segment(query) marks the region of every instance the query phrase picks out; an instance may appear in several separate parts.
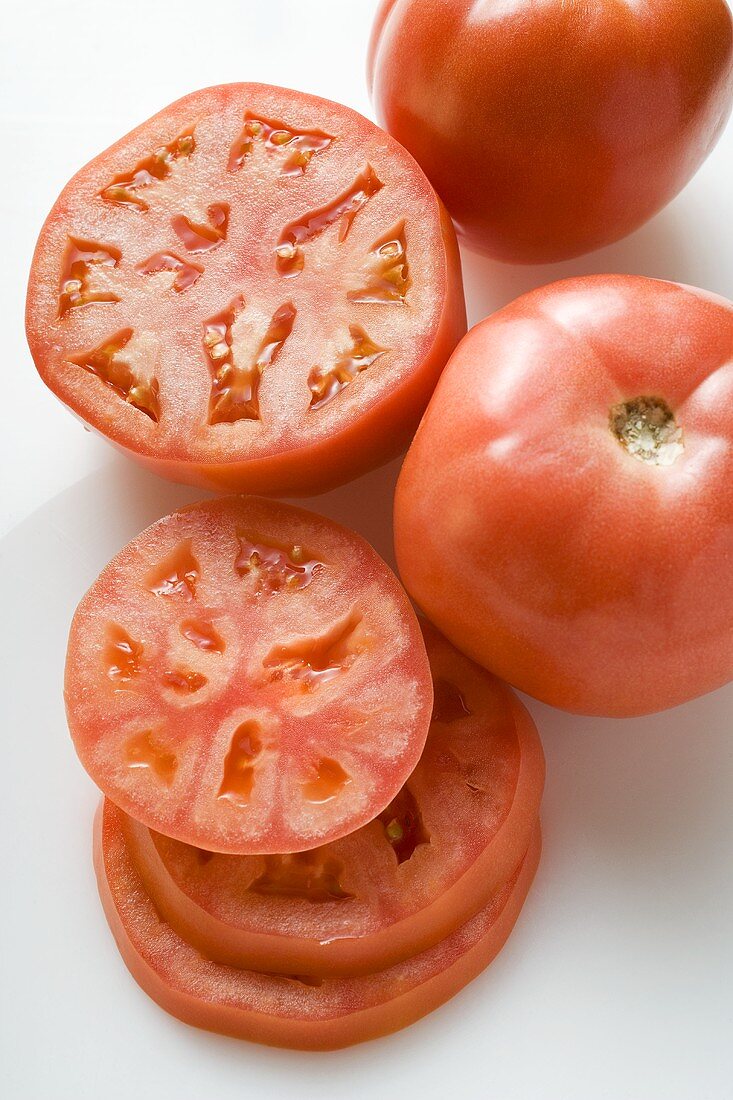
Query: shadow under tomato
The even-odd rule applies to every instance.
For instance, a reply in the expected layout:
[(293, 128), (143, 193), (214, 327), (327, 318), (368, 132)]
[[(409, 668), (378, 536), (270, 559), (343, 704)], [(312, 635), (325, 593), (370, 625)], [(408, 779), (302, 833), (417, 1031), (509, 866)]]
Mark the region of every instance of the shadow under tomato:
[(558, 263), (533, 266), (503, 264), (465, 248), (461, 249), (469, 322), (472, 326), (524, 293), (553, 282), (573, 277), (597, 274), (632, 274), (703, 286), (706, 268), (703, 243), (691, 239), (682, 221), (679, 207), (675, 205), (666, 209), (636, 232), (616, 243), (573, 260)]

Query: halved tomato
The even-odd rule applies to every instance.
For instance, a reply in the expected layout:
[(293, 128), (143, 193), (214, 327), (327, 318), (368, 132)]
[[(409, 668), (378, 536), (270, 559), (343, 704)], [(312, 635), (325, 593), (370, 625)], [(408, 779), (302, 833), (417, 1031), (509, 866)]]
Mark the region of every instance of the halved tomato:
[(286, 853), (308, 849), (345, 835), (374, 818), (397, 794), (420, 757), (429, 727), (433, 695), (429, 664), (417, 619), (395, 576), (362, 538), (319, 515), (274, 502), (249, 497), (200, 503), (163, 518), (130, 542), (106, 567), (76, 610), (70, 633), (65, 690), (69, 726), (81, 761), (100, 788), (124, 810), (157, 831), (209, 850), (240, 853)]
[(431, 947), (475, 914), (510, 875), (526, 850), (537, 819), (544, 776), (543, 751), (532, 719), (510, 689), (460, 654), (427, 623), (424, 632), (434, 681), (435, 701), (433, 720), (422, 759), (398, 795), (379, 817), (355, 833), (310, 852), (263, 857), (218, 855), (169, 839), (126, 817), (122, 819), (128, 847), (156, 908), (185, 940), (218, 962), (272, 972), (349, 975), (371, 973)]
[(210, 961), (179, 937), (161, 918), (146, 891), (126, 848), (120, 811), (106, 799), (95, 826), (95, 863), (101, 899), (109, 923), (125, 963), (140, 986), (166, 1010), (191, 1025), (256, 1042), (299, 1049), (334, 1049), (385, 1035), (414, 1022), (453, 996), (491, 962), (508, 938), (520, 912), (535, 873), (540, 853), (539, 825), (521, 864), (481, 911), (457, 931), (430, 949), (391, 968), (368, 976), (345, 978), (316, 978), (303, 975), (274, 975), (239, 969)]
[(42, 379), (70, 409), (123, 450), (164, 476), (210, 488), (295, 494), (317, 491), (341, 483), (398, 453), (413, 433), (443, 366), (466, 327), (459, 258), (452, 225), (426, 178), (411, 156), (377, 126), (345, 107), (309, 95), (255, 84), (235, 84), (201, 90), (169, 106), (88, 164), (63, 190), (41, 232), (31, 271), (27, 307), (29, 345)]

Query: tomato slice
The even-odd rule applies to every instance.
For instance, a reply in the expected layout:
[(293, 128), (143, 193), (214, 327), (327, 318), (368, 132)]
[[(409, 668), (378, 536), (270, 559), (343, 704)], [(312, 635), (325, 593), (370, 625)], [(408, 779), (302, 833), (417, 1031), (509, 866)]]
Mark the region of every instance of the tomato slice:
[(526, 850), (538, 815), (544, 775), (542, 748), (533, 721), (510, 689), (460, 654), (427, 623), (423, 628), (434, 681), (435, 703), (433, 719), (422, 759), (402, 790), (379, 817), (355, 833), (310, 852), (263, 857), (218, 855), (169, 839), (128, 818), (122, 820), (128, 847), (156, 908), (182, 937), (216, 961), (270, 972), (355, 975), (382, 969), (428, 948), (473, 916), (510, 875)]
[(238, 853), (287, 853), (311, 848), (350, 832), (374, 818), (393, 799), (420, 758), (430, 723), (433, 684), (419, 624), (397, 579), (364, 539), (323, 517), (283, 504), (252, 497), (199, 503), (161, 519), (130, 542), (104, 570), (76, 610), (69, 639), (65, 691), (69, 725), (80, 759), (98, 786), (124, 810), (155, 830), (208, 850)]
[(106, 799), (95, 826), (95, 863), (100, 894), (108, 921), (127, 967), (141, 987), (166, 1010), (187, 1023), (216, 1032), (271, 1045), (302, 1049), (335, 1049), (381, 1036), (409, 1025), (449, 999), (483, 970), (501, 950), (518, 917), (537, 868), (541, 847), (539, 825), (535, 827), (529, 848), (520, 865), (478, 914), (438, 945), (390, 968), (371, 975), (346, 978), (321, 978), (302, 975), (276, 975), (235, 968), (207, 960), (162, 920), (146, 892), (125, 844), (121, 812)]
[(63, 190), (40, 233), (26, 299), (29, 346), (43, 380), (70, 409), (123, 450), (167, 477), (211, 488), (297, 494), (337, 485), (398, 453), (411, 437), (448, 356), (466, 329), (459, 256), (451, 223), (427, 180), (411, 156), (375, 125), (346, 107), (298, 92), (252, 84), (234, 84), (201, 90), (167, 107), (88, 164)]

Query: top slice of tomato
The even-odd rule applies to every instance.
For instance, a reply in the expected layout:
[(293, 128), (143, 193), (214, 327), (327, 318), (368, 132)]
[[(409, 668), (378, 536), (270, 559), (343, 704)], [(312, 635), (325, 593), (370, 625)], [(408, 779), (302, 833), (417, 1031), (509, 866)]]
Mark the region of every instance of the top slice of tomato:
[(441, 370), (466, 327), (459, 261), (452, 227), (428, 181), (408, 153), (371, 122), (343, 106), (297, 92), (253, 84), (233, 84), (199, 91), (167, 107), (84, 167), (62, 192), (42, 229), (32, 266), (27, 303), (27, 331), (32, 354), (45, 383), (81, 418), (127, 452), (166, 476), (216, 489), (299, 493), (337, 484), (398, 452), (415, 428)]
[(160, 832), (214, 852), (281, 853), (305, 850), (350, 832), (374, 818), (394, 797), (420, 758), (430, 722), (433, 683), (419, 625), (397, 578), (363, 539), (325, 518), (285, 505), (249, 497), (198, 504), (163, 518), (137, 537), (108, 565), (79, 605), (70, 630), (65, 689), (69, 727), (81, 760), (101, 789), (123, 810)]

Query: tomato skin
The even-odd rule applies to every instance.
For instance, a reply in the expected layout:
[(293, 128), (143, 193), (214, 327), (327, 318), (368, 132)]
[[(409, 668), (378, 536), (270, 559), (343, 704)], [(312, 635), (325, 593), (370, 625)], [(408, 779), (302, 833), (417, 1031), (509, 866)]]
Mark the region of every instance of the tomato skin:
[(383, 972), (358, 978), (326, 979), (306, 985), (286, 978), (223, 966), (205, 959), (161, 921), (140, 880), (126, 848), (117, 809), (106, 799), (98, 811), (94, 832), (94, 861), (101, 901), (108, 922), (126, 966), (143, 990), (168, 1012), (190, 1025), (263, 1044), (301, 1050), (333, 1050), (384, 1036), (412, 1024), (448, 1000), (486, 968), (504, 946), (518, 918), (536, 872), (541, 852), (539, 824), (522, 864), (484, 910), (436, 947)]
[[(513, 685), (550, 704), (577, 713), (622, 717), (664, 710), (726, 684), (733, 676), (733, 303), (692, 288), (630, 276), (600, 276), (560, 282), (525, 295), (473, 329), (451, 359), (403, 466), (395, 498), (395, 536), (398, 563), (405, 586), (428, 616), (458, 648)], [(682, 432), (684, 451), (668, 466), (648, 464), (630, 455), (610, 429), (610, 409), (643, 396), (665, 398)]]
[[(397, 456), (411, 439), (447, 358), (467, 329), (459, 253), (452, 221), (414, 159), (370, 121), (350, 109), (307, 94), (256, 84), (232, 84), (199, 90), (166, 107), (87, 164), (65, 187), (43, 225), (32, 263), (26, 306), (26, 328), (30, 350), (43, 381), (78, 418), (131, 458), (162, 477), (219, 492), (253, 492), (271, 495), (310, 496), (344, 483)], [(278, 423), (262, 445), (239, 436), (231, 424), (206, 424), (208, 397), (210, 367), (202, 349), (203, 325), (239, 294), (259, 318), (292, 297), (297, 310), (291, 346), (313, 317), (322, 323), (302, 355), (313, 355), (293, 383), (307, 396), (307, 372), (342, 336), (347, 320), (395, 333), (394, 353), (400, 374), (360, 402), (355, 399), (322, 430), (309, 427), (307, 407), (293, 419)], [(291, 279), (278, 278), (273, 255), (279, 229), (287, 219), (333, 197), (370, 157), (381, 173), (383, 205), (372, 236), (380, 236), (401, 217), (408, 222), (409, 304), (419, 286), (436, 304), (428, 308), (422, 298), (413, 312), (419, 330), (399, 341), (405, 303), (380, 306), (361, 304), (342, 316), (348, 296), (339, 276), (350, 269), (340, 257)], [(339, 138), (300, 175), (282, 177), (272, 165), (254, 227), (260, 251), (246, 237), (252, 213), (241, 187), (248, 168), (234, 174), (226, 168), (227, 149), (248, 108), (307, 127), (323, 124)], [(153, 427), (144, 414), (74, 365), (74, 354), (94, 348), (127, 325), (159, 343), (152, 369), (162, 375), (159, 419)], [(174, 177), (170, 195), (166, 178), (143, 192), (150, 208), (144, 213), (102, 200), (111, 179), (194, 123), (202, 133), (218, 129), (219, 147), (213, 151), (201, 141), (192, 155), (213, 158), (217, 168), (185, 189)], [(96, 268), (123, 282), (116, 295), (59, 315), (59, 268), (67, 240), (78, 237), (112, 248), (119, 261)], [(161, 311), (176, 303), (166, 326), (150, 320), (155, 284), (140, 277), (141, 260), (174, 244), (183, 257), (204, 269), (195, 283), (177, 296), (165, 285), (158, 296)], [(186, 212), (195, 222), (209, 199), (227, 200), (230, 239), (206, 254), (186, 253), (170, 226)], [(169, 386), (172, 375), (186, 379), (178, 393)], [(410, 240), (412, 214), (421, 231)], [(274, 368), (281, 371), (287, 348)]]
[[(253, 896), (246, 883), (262, 874), (263, 862), (256, 859), (222, 860), (212, 873), (211, 857), (183, 849), (120, 813), (121, 826), (130, 855), (159, 913), (177, 933), (207, 957), (226, 964), (274, 973), (355, 976), (384, 969), (431, 947), (476, 914), (509, 877), (526, 850), (536, 824), (544, 780), (544, 757), (534, 721), (511, 690), (462, 656), (427, 623), (422, 624), (435, 685), (449, 684), (466, 715), (449, 715), (434, 721), (423, 756), (407, 785), (422, 816), (429, 840), (424, 862), (398, 864), (384, 836), (384, 823), (378, 820), (315, 853), (321, 862), (342, 868), (342, 886), (353, 893), (348, 900), (322, 904), (291, 897), (269, 899)], [(465, 788), (473, 775), (473, 783), (490, 784), (482, 796)], [(468, 766), (456, 785), (456, 750)], [(480, 839), (466, 857), (468, 830)], [(516, 758), (516, 774), (507, 775), (507, 762)], [(436, 810), (436, 801), (446, 806), (441, 818)], [(436, 687), (437, 712), (441, 711), (440, 689)], [(472, 749), (478, 741), (487, 748)]]
[[(652, 217), (683, 188), (713, 148), (730, 113), (733, 96), (733, 24), (726, 0), (653, 0), (645, 4), (599, 0), (590, 5), (573, 0), (384, 0), (376, 18), (370, 50), (369, 79), (378, 120), (416, 157), (447, 206), (465, 243), (504, 262), (541, 263), (568, 259), (621, 239)], [(440, 110), (436, 109), (436, 88), (440, 88)]]

